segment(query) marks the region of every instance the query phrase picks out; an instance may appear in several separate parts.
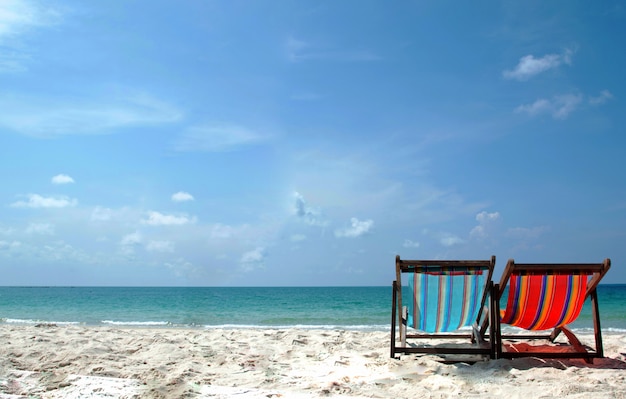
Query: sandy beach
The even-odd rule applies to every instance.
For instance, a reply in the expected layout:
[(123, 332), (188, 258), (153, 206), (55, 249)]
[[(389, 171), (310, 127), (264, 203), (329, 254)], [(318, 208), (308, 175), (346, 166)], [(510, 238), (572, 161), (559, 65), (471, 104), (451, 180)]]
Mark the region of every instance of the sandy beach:
[[(33, 326), (1, 325), (0, 333), (0, 398), (316, 398), (325, 397), (422, 398), (481, 397), (533, 398), (561, 397), (576, 398), (626, 398), (626, 336), (619, 334), (604, 334), (605, 359), (597, 359), (590, 365), (581, 360), (540, 360), (532, 358), (480, 362), (470, 365), (464, 363), (442, 364), (433, 356), (404, 356), (400, 359), (389, 359), (389, 333), (333, 330), (265, 329), (158, 329), (58, 326), (51, 325)], [(589, 335), (578, 335), (585, 343), (593, 338)]]

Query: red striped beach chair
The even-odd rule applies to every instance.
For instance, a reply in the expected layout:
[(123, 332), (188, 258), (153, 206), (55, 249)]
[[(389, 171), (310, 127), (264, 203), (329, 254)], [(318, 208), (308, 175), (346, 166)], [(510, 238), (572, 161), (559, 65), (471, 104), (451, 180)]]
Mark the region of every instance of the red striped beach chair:
[[(605, 259), (604, 263), (590, 264), (516, 264), (513, 259), (509, 260), (499, 283), (495, 287), (494, 305), (497, 314), (501, 314), (501, 319), (496, 328), (496, 356), (506, 358), (528, 357), (549, 358), (581, 358), (589, 362), (594, 358), (603, 358), (603, 351), (597, 294), (596, 289), (598, 284), (610, 268), (610, 259)], [(586, 299), (590, 299), (595, 338), (595, 348), (585, 347), (567, 326), (578, 318)], [(553, 343), (562, 331), (571, 345), (531, 346), (518, 340), (527, 340), (546, 339)], [(526, 330), (523, 334), (502, 334), (501, 323)], [(508, 284), (508, 296), (505, 310), (500, 312), (499, 303)], [(527, 331), (545, 331), (551, 330), (550, 334), (532, 333)], [(505, 340), (517, 340), (512, 343)]]
[[(396, 256), (396, 281), (393, 282), (391, 336), (391, 357), (395, 358), (397, 354), (439, 354), (445, 361), (474, 360), (495, 357), (495, 342), (490, 338), (494, 336), (495, 329), (489, 332), (490, 342), (485, 341), (487, 327), (494, 329), (490, 320), (496, 320), (496, 313), (491, 307), (492, 276), (495, 263), (495, 255), (489, 260), (403, 260)], [(402, 274), (408, 275), (408, 291), (403, 297)], [(486, 322), (484, 327), (479, 328), (479, 321), (483, 315)], [(408, 327), (414, 330), (409, 333)]]

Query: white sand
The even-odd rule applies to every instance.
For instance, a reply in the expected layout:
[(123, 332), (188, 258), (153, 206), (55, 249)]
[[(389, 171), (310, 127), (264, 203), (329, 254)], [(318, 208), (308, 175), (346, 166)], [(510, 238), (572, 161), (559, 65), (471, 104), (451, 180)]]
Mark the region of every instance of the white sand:
[[(605, 359), (595, 359), (592, 366), (580, 360), (556, 360), (542, 361), (532, 358), (481, 362), (471, 365), (461, 363), (449, 365), (440, 363), (432, 356), (404, 356), (399, 360), (389, 358), (389, 334), (384, 332), (238, 329), (234, 330), (152, 329), (117, 329), (105, 327), (73, 327), (0, 325), (0, 398), (317, 398), (321, 397), (428, 398), (472, 397), (541, 398), (556, 397), (579, 398), (626, 398), (626, 335), (604, 334)], [(585, 342), (592, 342), (592, 336), (579, 336)]]

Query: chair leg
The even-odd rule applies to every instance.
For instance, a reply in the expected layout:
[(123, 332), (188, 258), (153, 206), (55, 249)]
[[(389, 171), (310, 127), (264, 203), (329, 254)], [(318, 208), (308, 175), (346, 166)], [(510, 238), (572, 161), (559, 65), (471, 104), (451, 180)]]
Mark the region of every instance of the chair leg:
[(601, 329), (599, 312), (599, 308), (597, 295), (597, 291), (594, 289), (591, 294), (592, 308), (592, 315), (594, 323), (594, 328), (596, 348), (596, 352), (599, 358), (604, 357), (603, 351), (603, 347)]
[(401, 322), (399, 327), (400, 331), (400, 337), (401, 345), (402, 347), (406, 347), (407, 325), (408, 311), (407, 307), (403, 307), (402, 310), (402, 322)]
[(489, 288), (490, 290), (490, 298), (488, 304), (488, 311), (486, 319), (488, 320), (489, 324), (489, 340), (491, 352), (490, 357), (492, 359), (498, 358), (497, 347), (496, 348), (497, 340), (497, 325), (499, 325), (499, 319), (495, 316), (496, 309), (495, 302), (497, 299), (496, 291), (497, 293), (497, 285), (491, 283)]
[(392, 285), (392, 301), (391, 324), (391, 328), (390, 347), (391, 345), (390, 352), (390, 357), (395, 359), (396, 339), (396, 322), (397, 290), (397, 283), (395, 280)]
[(500, 300), (499, 296), (500, 290), (499, 284), (494, 284), (493, 291), (494, 295), (492, 297), (492, 308), (490, 324), (491, 323), (490, 331), (493, 331), (494, 339), (493, 345), (495, 348), (495, 358), (498, 359), (502, 357), (502, 351), (503, 353), (502, 344), (501, 328), (500, 309)]

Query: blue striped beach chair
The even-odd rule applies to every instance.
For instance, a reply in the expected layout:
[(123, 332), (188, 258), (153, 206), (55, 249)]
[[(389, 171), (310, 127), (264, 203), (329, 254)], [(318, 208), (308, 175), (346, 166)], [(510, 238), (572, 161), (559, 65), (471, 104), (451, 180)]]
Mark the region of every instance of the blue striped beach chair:
[[(492, 278), (495, 262), (495, 255), (489, 260), (403, 260), (396, 256), (396, 279), (393, 283), (391, 341), (391, 357), (395, 358), (397, 354), (438, 354), (445, 360), (453, 358), (447, 355), (470, 355), (475, 358), (495, 358), (494, 325), (491, 321), (496, 320), (491, 298), (493, 289)], [(402, 281), (402, 274), (407, 275), (408, 284), (403, 288)], [(481, 318), (487, 321), (483, 327)], [(409, 334), (409, 328), (415, 330)], [(428, 343), (422, 339), (430, 339)]]

